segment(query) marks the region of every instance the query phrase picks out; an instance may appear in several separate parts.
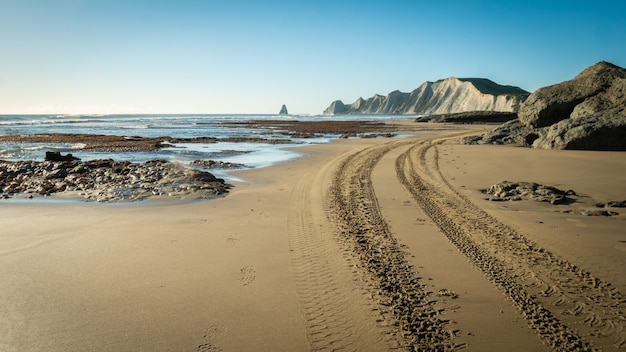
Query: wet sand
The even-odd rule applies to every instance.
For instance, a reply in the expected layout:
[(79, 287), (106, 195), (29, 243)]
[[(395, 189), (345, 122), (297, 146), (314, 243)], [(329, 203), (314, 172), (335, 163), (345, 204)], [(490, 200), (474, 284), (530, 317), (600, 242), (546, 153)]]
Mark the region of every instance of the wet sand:
[[(415, 139), (382, 138), (340, 141), (297, 149), (306, 156), (269, 168), (232, 172), (241, 179), (226, 197), (189, 203), (154, 200), (131, 204), (54, 203), (19, 201), (0, 202), (0, 279), (1, 351), (268, 351), (434, 349), (478, 351), (540, 351), (602, 348), (606, 351), (625, 349), (624, 306), (626, 247), (626, 210), (613, 217), (587, 217), (572, 211), (612, 200), (626, 200), (626, 162), (620, 153), (536, 150), (497, 146), (463, 146), (453, 143), (463, 131), (480, 126), (415, 125), (404, 121)], [(581, 197), (577, 203), (556, 206), (532, 201), (488, 203), (480, 190), (502, 180), (539, 182), (576, 191)]]

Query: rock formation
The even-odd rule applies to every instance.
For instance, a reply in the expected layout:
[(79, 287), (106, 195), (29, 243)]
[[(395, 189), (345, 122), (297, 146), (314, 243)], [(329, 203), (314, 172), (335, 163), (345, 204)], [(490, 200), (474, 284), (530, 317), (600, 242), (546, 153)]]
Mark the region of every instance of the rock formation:
[(279, 114), (282, 115), (288, 115), (288, 111), (286, 106), (287, 105), (283, 104), (280, 110)]
[(0, 199), (6, 199), (20, 193), (31, 197), (35, 194), (44, 196), (57, 195), (65, 195), (103, 202), (130, 201), (142, 200), (155, 196), (164, 196), (195, 199), (200, 198), (211, 198), (227, 192), (229, 187), (222, 178), (217, 178), (209, 172), (188, 168), (181, 165), (163, 160), (152, 160), (141, 163), (133, 163), (126, 161), (115, 161), (111, 159), (100, 159), (88, 161), (6, 161), (0, 160)]
[(70, 153), (63, 155), (60, 152), (56, 151), (47, 151), (46, 153), (45, 151), (45, 156), (44, 160), (47, 161), (69, 161), (80, 160), (79, 158), (75, 157)]
[(564, 191), (551, 186), (543, 185), (532, 182), (517, 182), (503, 181), (491, 186), (485, 193), (493, 195), (493, 197), (487, 199), (491, 201), (515, 201), (525, 199), (530, 199), (542, 202), (547, 202), (554, 205), (574, 202), (574, 200), (567, 197), (576, 196), (576, 193), (572, 190)]
[(425, 115), (419, 116), (414, 120), (417, 122), (428, 122), (451, 123), (503, 123), (509, 121), (514, 120), (518, 117), (516, 112), (481, 111), (474, 111), (472, 112), (465, 112), (446, 114)]
[(546, 149), (626, 150), (626, 69), (607, 62), (599, 62), (583, 71), (571, 80), (538, 89), (522, 104), (518, 113), (519, 118), (506, 123), (482, 136), (465, 139), (466, 143), (491, 144), (507, 144), (512, 143)]
[(525, 100), (529, 93), (517, 87), (500, 85), (490, 80), (481, 78), (458, 78), (452, 77), (435, 82), (426, 82), (410, 93), (404, 93), (396, 90), (386, 96), (376, 95), (366, 100), (362, 98), (357, 99), (354, 103), (347, 105), (340, 100), (334, 102), (323, 112), (327, 114), (445, 114), (476, 111), (495, 111), (512, 112), (517, 111), (521, 103)]

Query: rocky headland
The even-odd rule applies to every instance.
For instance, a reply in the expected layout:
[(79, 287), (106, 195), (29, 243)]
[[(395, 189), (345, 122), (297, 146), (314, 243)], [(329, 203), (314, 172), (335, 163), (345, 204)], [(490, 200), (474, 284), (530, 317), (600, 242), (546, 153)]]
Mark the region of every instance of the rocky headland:
[(367, 99), (360, 98), (351, 104), (345, 104), (340, 100), (334, 101), (329, 107), (324, 110), (324, 114), (445, 114), (464, 112), (485, 111), (492, 111), (513, 112), (518, 110), (522, 102), (528, 97), (529, 93), (518, 87), (498, 84), (488, 79), (482, 78), (461, 78), (452, 77), (434, 82), (426, 82), (416, 89), (409, 93), (394, 91), (385, 96), (377, 95)]
[(520, 107), (517, 119), (512, 120), (480, 136), (464, 138), (464, 144), (514, 144), (544, 149), (614, 150), (626, 150), (626, 69), (604, 61), (589, 67), (569, 81), (541, 88), (531, 94)]

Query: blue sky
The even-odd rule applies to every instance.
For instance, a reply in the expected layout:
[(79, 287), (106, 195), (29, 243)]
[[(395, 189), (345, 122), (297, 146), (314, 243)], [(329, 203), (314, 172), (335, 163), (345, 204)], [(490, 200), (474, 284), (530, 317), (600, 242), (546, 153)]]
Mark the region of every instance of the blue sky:
[(530, 91), (571, 78), (588, 66), (602, 60), (626, 67), (626, 1), (534, 1), (418, 1), (388, 0), (384, 1), (296, 0), (288, 1), (200, 0), (0, 0), (0, 113), (277, 113), (283, 103), (293, 113), (319, 113), (335, 99), (350, 103), (359, 98), (399, 90), (409, 92), (424, 82), (450, 77), (485, 77), (501, 84), (514, 85)]

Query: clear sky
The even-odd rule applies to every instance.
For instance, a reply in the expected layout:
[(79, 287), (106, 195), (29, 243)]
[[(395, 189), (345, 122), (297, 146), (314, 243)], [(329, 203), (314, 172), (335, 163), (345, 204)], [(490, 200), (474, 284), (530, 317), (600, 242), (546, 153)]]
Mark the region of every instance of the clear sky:
[(353, 0), (220, 0), (0, 0), (0, 114), (45, 113), (276, 113), (284, 103), (291, 113), (321, 113), (333, 100), (340, 99), (346, 103), (395, 90), (410, 92), (424, 82), (450, 77), (480, 77), (532, 91), (540, 87), (568, 80), (588, 66), (602, 60), (626, 67), (626, 0), (549, 1), (458, 0), (395, 0), (375, 1)]

